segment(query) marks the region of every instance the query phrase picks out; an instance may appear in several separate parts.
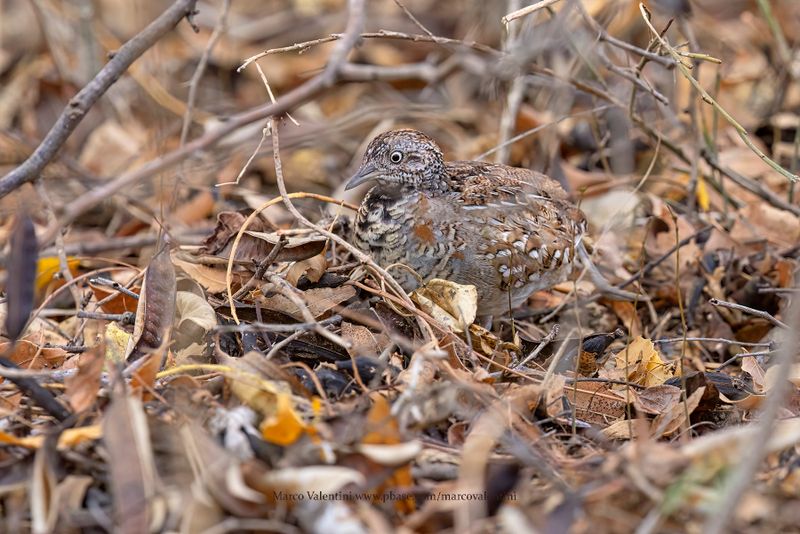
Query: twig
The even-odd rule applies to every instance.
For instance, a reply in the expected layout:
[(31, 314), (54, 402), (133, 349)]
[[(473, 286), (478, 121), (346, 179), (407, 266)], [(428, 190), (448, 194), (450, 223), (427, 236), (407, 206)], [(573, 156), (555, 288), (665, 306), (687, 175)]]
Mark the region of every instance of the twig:
[(115, 314), (95, 312), (90, 312), (79, 310), (76, 314), (77, 318), (120, 322), (121, 324), (134, 325), (136, 314), (132, 312), (125, 312), (121, 314)]
[(718, 371), (724, 368), (737, 361), (746, 357), (755, 357), (768, 356), (776, 353), (776, 351), (768, 350), (769, 351), (747, 352), (739, 353), (724, 361), (717, 366), (715, 370)]
[(519, 370), (532, 360), (537, 357), (546, 346), (558, 335), (559, 330), (559, 326), (556, 322), (552, 327), (550, 331), (530, 353), (518, 364), (514, 366), (514, 370)]
[(736, 310), (751, 315), (765, 319), (775, 326), (786, 329), (789, 326), (765, 311), (752, 308), (739, 304), (731, 302), (720, 300), (716, 298), (712, 298), (708, 300), (711, 305)]
[(587, 12), (582, 2), (576, 2), (575, 5), (585, 21), (598, 35), (599, 40), (604, 41), (616, 47), (638, 55), (644, 59), (660, 64), (668, 69), (673, 69), (675, 65), (674, 61), (668, 57), (662, 56), (618, 39), (608, 34), (606, 30)]
[[(131, 248), (134, 249), (151, 246), (157, 243), (159, 239), (158, 234), (138, 234), (133, 236), (116, 237), (103, 241), (82, 241), (64, 244), (64, 252), (69, 256), (95, 256), (103, 253)], [(171, 234), (171, 238), (179, 245), (187, 245), (200, 244), (202, 240), (213, 228), (209, 227), (201, 227), (187, 230), (183, 233)], [(50, 247), (39, 252), (41, 256), (51, 256), (58, 253), (56, 247)], [(0, 257), (0, 263), (6, 262), (6, 257)]]
[(676, 61), (676, 65), (681, 73), (690, 83), (700, 95), (703, 101), (711, 105), (735, 130), (744, 143), (763, 161), (774, 170), (793, 182), (797, 181), (800, 177), (792, 173), (770, 158), (753, 143), (746, 129), (740, 124), (712, 97), (707, 92), (691, 74), (686, 66), (681, 60), (680, 55), (655, 29), (651, 23), (650, 18), (650, 14), (644, 4), (640, 3), (639, 8), (645, 23), (662, 46)]
[(238, 299), (253, 287), (258, 280), (262, 279), (265, 273), (275, 260), (282, 250), (287, 241), (285, 235), (279, 235), (279, 241), (273, 247), (268, 254), (266, 258), (259, 262), (255, 271), (251, 278), (233, 295), (233, 299)]
[(707, 225), (694, 233), (682, 239), (678, 242), (661, 256), (653, 261), (649, 262), (638, 272), (626, 280), (616, 286), (621, 289), (631, 284), (647, 274), (668, 258), (679, 249), (707, 231), (711, 230), (714, 226)]
[(12, 376), (15, 370), (20, 370), (19, 366), (7, 357), (13, 354), (14, 344), (10, 343), (5, 356), (0, 356), (0, 367), (4, 371), (10, 371), (4, 375), (10, 381), (15, 384), (20, 391), (53, 417), (62, 422), (68, 419), (72, 415), (70, 411), (56, 399), (52, 392), (45, 388), (29, 375)]
[(341, 323), (342, 315), (335, 315), (323, 320), (305, 323), (273, 324), (269, 324), (257, 322), (246, 324), (219, 325), (210, 330), (215, 333), (246, 332), (292, 332), (296, 330), (304, 332), (313, 329), (318, 325), (324, 326)]
[(662, 343), (691, 342), (708, 342), (730, 344), (746, 347), (772, 346), (772, 342), (763, 342), (755, 343), (741, 342), (724, 338), (696, 337), (680, 337), (678, 338), (672, 338), (651, 340), (653, 343), (658, 344)]
[(558, 2), (560, 0), (541, 0), (534, 4), (517, 10), (507, 14), (501, 18), (501, 22), (505, 25), (507, 25), (512, 21), (544, 8), (548, 7)]
[(800, 329), (800, 299), (794, 299), (787, 313), (787, 322), (793, 326), (785, 331), (780, 349), (777, 354), (775, 368), (778, 379), (774, 386), (769, 391), (758, 421), (753, 424), (755, 431), (748, 443), (743, 443), (738, 454), (739, 462), (722, 488), (722, 495), (716, 508), (707, 521), (702, 530), (710, 534), (720, 534), (726, 531), (726, 526), (733, 518), (740, 499), (751, 483), (766, 454), (766, 447), (775, 428), (778, 417), (789, 390), (790, 383), (788, 379), (793, 362), (796, 356)]
[[(423, 34), (414, 34), (385, 30), (380, 30), (376, 32), (361, 33), (358, 39), (393, 39), (417, 42), (430, 42), (442, 45), (454, 45), (469, 48), (498, 57), (503, 56), (502, 52), (484, 44), (473, 41), (467, 41)], [(342, 39), (345, 34), (332, 34), (328, 36), (284, 47), (267, 50), (254, 55), (248, 58), (236, 69), (240, 72), (251, 63), (265, 56), (275, 54), (295, 51), (301, 53), (314, 46)]]
[(111, 288), (118, 292), (125, 294), (125, 295), (137, 300), (139, 299), (139, 295), (136, 293), (125, 287), (118, 282), (104, 278), (90, 278), (88, 283), (95, 285), (99, 285)]
[(199, 61), (190, 81), (185, 113), (183, 119), (179, 146), (183, 146), (188, 138), (188, 134), (196, 99), (197, 88), (206, 68), (209, 59), (214, 48), (227, 27), (227, 19), (230, 7), (231, 0), (223, 0), (223, 4), (219, 18)]
[(197, 0), (178, 0), (143, 30), (120, 48), (94, 78), (71, 99), (59, 118), (31, 156), (19, 166), (0, 179), (0, 199), (25, 183), (37, 178), (43, 169), (55, 156), (58, 151), (89, 110), (97, 101), (119, 78), (132, 63), (185, 17), (193, 13)]
[(273, 274), (268, 276), (268, 280), (277, 287), (280, 293), (291, 301), (299, 310), (306, 322), (313, 325), (313, 329), (316, 333), (334, 343), (347, 349), (352, 345), (343, 338), (331, 332), (319, 324), (311, 313), (305, 301), (297, 293), (298, 290), (292, 286), (285, 280), (277, 275)]
[(434, 37), (433, 33), (424, 26), (407, 8), (400, 0), (394, 0), (394, 2), (415, 25), (426, 34), (432, 37)]
[(355, 46), (360, 39), (359, 35), (364, 30), (365, 14), (365, 0), (348, 0), (348, 16), (344, 34), (332, 51), (322, 76), (324, 87), (330, 87), (334, 83), (339, 73), (339, 68), (346, 62), (347, 56)]

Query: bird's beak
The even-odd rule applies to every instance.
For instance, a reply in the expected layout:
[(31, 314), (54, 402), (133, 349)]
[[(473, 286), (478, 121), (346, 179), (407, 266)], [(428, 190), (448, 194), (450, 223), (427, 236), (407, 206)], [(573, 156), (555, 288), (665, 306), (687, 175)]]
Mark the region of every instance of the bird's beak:
[(382, 174), (376, 167), (369, 163), (368, 163), (361, 166), (357, 173), (349, 180), (345, 186), (345, 190), (350, 190), (364, 183), (377, 179)]

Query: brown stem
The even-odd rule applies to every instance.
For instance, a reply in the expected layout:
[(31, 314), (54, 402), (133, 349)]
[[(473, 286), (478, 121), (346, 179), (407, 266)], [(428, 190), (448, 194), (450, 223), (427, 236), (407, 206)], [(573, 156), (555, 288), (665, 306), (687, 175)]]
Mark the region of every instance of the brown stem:
[(98, 99), (114, 84), (130, 65), (184, 18), (193, 14), (197, 0), (177, 0), (174, 4), (143, 30), (119, 49), (97, 75), (72, 98), (44, 139), (29, 158), (16, 168), (0, 179), (0, 199), (22, 185), (37, 178), (45, 167), (55, 156), (74, 130)]

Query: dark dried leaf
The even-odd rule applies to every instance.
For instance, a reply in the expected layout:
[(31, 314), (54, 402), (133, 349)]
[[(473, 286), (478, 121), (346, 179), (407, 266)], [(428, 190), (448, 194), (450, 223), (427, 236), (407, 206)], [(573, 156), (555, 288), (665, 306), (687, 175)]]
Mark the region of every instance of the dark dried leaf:
[(12, 340), (17, 340), (23, 332), (33, 307), (38, 253), (38, 246), (33, 222), (27, 214), (23, 212), (19, 215), (13, 232), (11, 236), (11, 247), (10, 262), (8, 268), (8, 279), (6, 284), (7, 308), (5, 327), (7, 336)]

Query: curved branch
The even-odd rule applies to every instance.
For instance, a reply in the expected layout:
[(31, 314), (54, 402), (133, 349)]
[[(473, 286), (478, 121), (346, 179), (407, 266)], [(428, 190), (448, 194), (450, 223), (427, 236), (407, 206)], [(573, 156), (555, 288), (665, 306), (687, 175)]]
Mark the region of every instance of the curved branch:
[(71, 99), (52, 128), (30, 157), (20, 165), (0, 179), (0, 199), (22, 185), (37, 178), (45, 167), (56, 155), (59, 150), (98, 99), (114, 84), (130, 65), (184, 18), (193, 14), (197, 0), (178, 0), (138, 34), (123, 45), (93, 79)]

